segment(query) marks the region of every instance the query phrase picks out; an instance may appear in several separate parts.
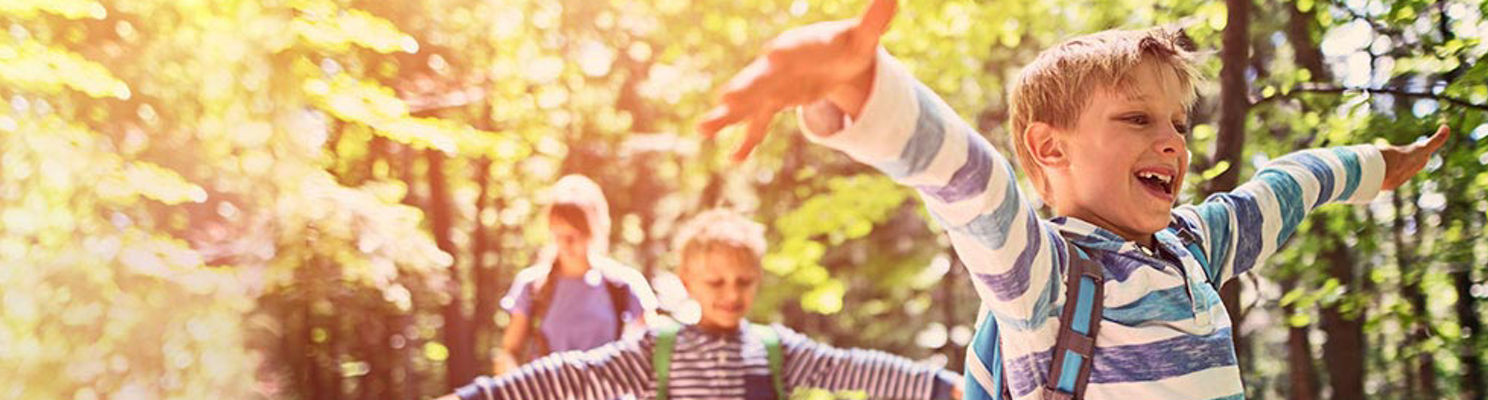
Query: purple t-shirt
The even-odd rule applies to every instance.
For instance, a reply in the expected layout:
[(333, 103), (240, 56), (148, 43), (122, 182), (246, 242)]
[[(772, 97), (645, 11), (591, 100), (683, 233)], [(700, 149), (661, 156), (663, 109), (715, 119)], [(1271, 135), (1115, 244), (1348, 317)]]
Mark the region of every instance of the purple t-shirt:
[[(618, 324), (613, 303), (605, 283), (605, 277), (598, 270), (592, 269), (582, 277), (554, 277), (552, 284), (556, 284), (548, 309), (544, 315), (540, 330), (547, 340), (551, 352), (591, 349), (618, 339), (615, 334)], [(545, 274), (525, 273), (518, 276), (507, 296), (501, 300), (501, 307), (509, 312), (531, 315), (537, 289), (535, 281), (545, 278)], [(650, 291), (649, 287), (637, 287), (645, 284), (643, 279), (637, 285), (634, 279), (619, 279), (611, 277), (611, 285), (616, 283), (627, 289), (626, 304), (621, 317), (626, 323), (644, 315), (644, 310), (641, 291)]]

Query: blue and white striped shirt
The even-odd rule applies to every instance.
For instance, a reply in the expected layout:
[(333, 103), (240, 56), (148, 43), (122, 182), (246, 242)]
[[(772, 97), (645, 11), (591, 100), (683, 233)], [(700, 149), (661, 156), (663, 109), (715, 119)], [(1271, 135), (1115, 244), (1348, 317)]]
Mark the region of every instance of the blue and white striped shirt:
[[(643, 334), (633, 335), (592, 350), (555, 353), (532, 362), (511, 373), (496, 377), (482, 377), (455, 392), (462, 400), (543, 399), (590, 399), (655, 398), (656, 383), (652, 365), (652, 356), (657, 330), (653, 329)], [(879, 351), (855, 349), (839, 349), (818, 343), (781, 325), (772, 325), (779, 337), (783, 357), (782, 378), (787, 392), (800, 388), (865, 392), (870, 399), (921, 399), (946, 398), (958, 378), (940, 368), (916, 363), (904, 358)], [(674, 343), (669, 380), (669, 399), (754, 399), (775, 397), (765, 345), (744, 323), (739, 330), (725, 333), (708, 332), (691, 324), (680, 330)]]
[[(948, 229), (953, 247), (968, 268), (984, 308), (995, 318), (1001, 337), (1000, 351), (1011, 394), (1018, 399), (1035, 399), (1047, 378), (1064, 298), (1063, 274), (1070, 260), (1065, 244), (1066, 236), (1083, 248), (1097, 250), (1106, 275), (1103, 322), (1098, 333), (1087, 399), (1237, 399), (1243, 397), (1229, 319), (1211, 282), (1224, 282), (1253, 268), (1283, 244), (1309, 210), (1332, 201), (1367, 201), (1375, 197), (1383, 182), (1384, 163), (1377, 148), (1371, 145), (1302, 151), (1274, 160), (1233, 192), (1216, 194), (1202, 203), (1174, 208), (1170, 227), (1155, 234), (1159, 258), (1138, 251), (1135, 243), (1076, 218), (1041, 219), (1020, 191), (1010, 163), (897, 61), (881, 50), (877, 61), (874, 85), (858, 121), (846, 121), (839, 110), (825, 102), (802, 107), (800, 118), (808, 138), (874, 167), (903, 184), (917, 188), (930, 213)], [(967, 371), (982, 388), (1000, 387), (982, 359), (968, 361)], [(1210, 263), (1206, 271), (1178, 238), (1181, 234), (1197, 238)], [(836, 132), (825, 137), (812, 132)]]

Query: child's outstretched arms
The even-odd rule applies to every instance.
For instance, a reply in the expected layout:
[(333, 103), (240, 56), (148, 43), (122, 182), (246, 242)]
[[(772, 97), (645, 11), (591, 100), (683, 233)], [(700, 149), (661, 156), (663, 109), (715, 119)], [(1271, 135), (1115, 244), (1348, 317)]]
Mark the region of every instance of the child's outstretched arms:
[(785, 32), (770, 43), (763, 54), (731, 80), (722, 91), (720, 104), (698, 126), (709, 137), (725, 126), (747, 121), (747, 134), (734, 156), (742, 159), (759, 143), (773, 114), (787, 106), (802, 105), (803, 128), (810, 140), (844, 152), (854, 159), (877, 168), (900, 183), (917, 188), (928, 209), (950, 233), (952, 244), (970, 271), (981, 298), (1000, 319), (1021, 330), (1038, 329), (1054, 315), (1062, 267), (1067, 261), (1062, 238), (1040, 219), (1020, 191), (1010, 163), (927, 87), (917, 82), (905, 67), (875, 45), (894, 14), (894, 0), (875, 0), (861, 19), (821, 23)]
[(815, 341), (781, 326), (770, 327), (780, 333), (784, 354), (783, 379), (788, 390), (799, 388), (822, 389), (832, 391), (861, 391), (869, 398), (918, 399), (946, 400), (961, 398), (961, 376), (943, 369), (916, 363), (903, 357), (875, 350), (853, 349), (839, 349)]
[(495, 377), (481, 376), (469, 385), (457, 389), (455, 393), (439, 398), (441, 400), (564, 399), (591, 399), (596, 400), (642, 396), (647, 394), (653, 377), (648, 349), (652, 346), (652, 337), (648, 335), (636, 335), (587, 351), (572, 351), (555, 353), (535, 360), (512, 371)]
[(1210, 262), (1208, 275), (1219, 284), (1251, 269), (1275, 252), (1301, 222), (1306, 213), (1328, 202), (1368, 202), (1380, 191), (1395, 189), (1419, 172), (1426, 164), (1432, 153), (1443, 145), (1449, 135), (1449, 129), (1442, 125), (1429, 140), (1408, 145), (1394, 146), (1361, 145), (1298, 151), (1276, 159), (1257, 172), (1251, 180), (1230, 192), (1213, 194), (1200, 205), (1179, 207), (1175, 212), (1178, 222), (1202, 238), (1202, 246)]

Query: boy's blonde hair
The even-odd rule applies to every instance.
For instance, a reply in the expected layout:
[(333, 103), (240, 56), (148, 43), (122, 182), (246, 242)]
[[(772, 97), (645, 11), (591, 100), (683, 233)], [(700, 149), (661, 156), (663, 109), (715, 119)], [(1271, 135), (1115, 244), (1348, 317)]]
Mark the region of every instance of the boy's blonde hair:
[(766, 244), (763, 225), (751, 220), (732, 210), (720, 208), (704, 211), (685, 222), (674, 236), (673, 248), (678, 252), (679, 262), (685, 262), (687, 255), (701, 251), (711, 251), (720, 250), (725, 251), (757, 266), (765, 252)]
[(1199, 77), (1190, 53), (1194, 48), (1192, 41), (1180, 30), (1153, 28), (1135, 31), (1111, 30), (1076, 37), (1044, 51), (1020, 72), (1009, 92), (1010, 140), (1016, 151), (1018, 162), (1046, 202), (1050, 200), (1044, 190), (1044, 175), (1032, 158), (1028, 145), (1024, 140), (1025, 131), (1036, 122), (1046, 123), (1060, 129), (1072, 129), (1096, 90), (1112, 90), (1129, 93), (1134, 92), (1132, 71), (1142, 62), (1151, 60), (1171, 69), (1185, 90), (1182, 106), (1189, 107), (1195, 99), (1194, 85)]

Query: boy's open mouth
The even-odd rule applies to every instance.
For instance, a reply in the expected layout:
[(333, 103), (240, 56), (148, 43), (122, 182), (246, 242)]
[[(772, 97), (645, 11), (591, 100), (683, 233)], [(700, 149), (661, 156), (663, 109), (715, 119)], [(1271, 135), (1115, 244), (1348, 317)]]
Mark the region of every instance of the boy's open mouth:
[(1168, 173), (1157, 171), (1150, 169), (1144, 169), (1135, 174), (1136, 179), (1144, 186), (1164, 198), (1170, 199), (1173, 197), (1176, 186), (1173, 175)]

